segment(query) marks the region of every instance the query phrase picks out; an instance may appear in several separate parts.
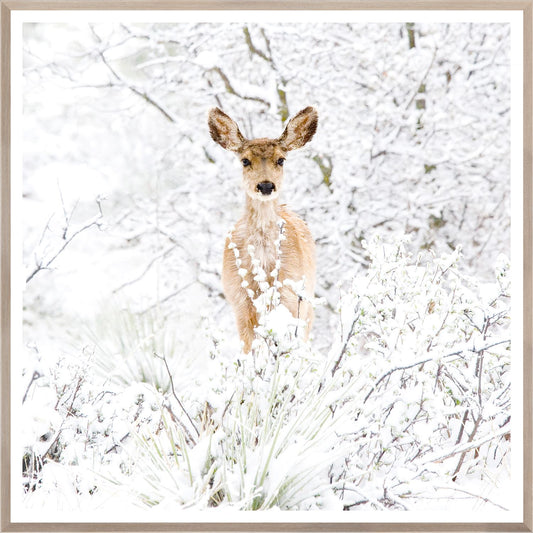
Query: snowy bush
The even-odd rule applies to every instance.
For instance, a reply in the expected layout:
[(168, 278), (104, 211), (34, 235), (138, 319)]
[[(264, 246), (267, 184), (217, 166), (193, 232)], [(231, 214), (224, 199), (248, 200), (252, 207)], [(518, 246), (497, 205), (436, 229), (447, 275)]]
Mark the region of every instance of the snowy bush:
[(387, 506), (409, 507), (409, 499), (427, 496), (429, 483), (433, 489), (459, 479), (483, 478), (487, 469), (500, 464), (508, 451), (510, 394), (509, 288), (507, 262), (502, 258), (497, 275), (498, 283), (478, 287), (474, 280), (464, 277), (456, 265), (458, 253), (436, 258), (421, 255), (413, 260), (405, 251), (404, 243), (385, 243), (377, 240), (368, 250), (372, 262), (366, 276), (355, 279), (350, 290), (341, 303), (342, 330), (346, 339), (334, 367), (357, 391), (357, 407), (352, 431), (346, 433), (348, 439), (355, 444), (356, 453), (340, 471), (340, 479), (351, 479), (374, 499)]
[[(86, 505), (94, 505), (105, 494), (122, 494), (123, 500), (161, 509), (201, 509), (216, 507), (241, 510), (290, 509), (413, 509), (420, 505), (426, 508), (428, 494), (437, 501), (464, 495), (498, 507), (506, 496), (498, 493), (498, 503), (485, 498), (478, 489), (480, 481), (497, 486), (505, 475), (510, 447), (510, 367), (508, 263), (502, 257), (494, 283), (480, 285), (460, 273), (458, 252), (437, 258), (427, 253), (412, 258), (405, 250), (405, 239), (391, 242), (377, 239), (365, 247), (371, 263), (366, 275), (356, 278), (340, 301), (338, 335), (328, 354), (320, 353), (294, 336), (294, 325), (265, 333), (250, 356), (214, 354), (210, 364), (217, 368), (198, 388), (189, 390), (186, 398), (171, 380), (171, 390), (157, 390), (157, 383), (136, 384), (102, 392), (94, 398), (76, 382), (67, 397), (61, 388), (56, 409), (56, 451), (43, 453), (36, 446), (26, 451), (44, 467), (35, 469), (27, 500), (44, 498), (58, 487), (47, 478), (48, 464), (74, 470), (78, 474), (68, 482)], [(131, 355), (169, 371), (165, 354), (157, 355), (148, 347)]]

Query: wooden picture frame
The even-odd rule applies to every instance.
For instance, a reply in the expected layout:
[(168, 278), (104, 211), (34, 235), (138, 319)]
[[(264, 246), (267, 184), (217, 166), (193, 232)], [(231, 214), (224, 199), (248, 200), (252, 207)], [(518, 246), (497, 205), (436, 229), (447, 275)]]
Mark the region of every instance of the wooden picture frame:
[[(532, 48), (533, 0), (461, 0), (383, 1), (353, 0), (253, 1), (245, 3), (237, 0), (125, 0), (0, 0), (1, 60), (0, 75), (1, 103), (1, 233), (2, 251), (0, 268), (1, 286), (1, 504), (1, 531), (439, 531), (533, 531), (532, 391), (533, 321), (533, 260), (532, 111)], [(524, 513), (521, 523), (414, 523), (392, 522), (385, 523), (329, 522), (216, 522), (216, 515), (210, 515), (207, 522), (177, 523), (53, 523), (11, 522), (11, 479), (19, 473), (11, 471), (11, 451), (10, 430), (12, 418), (11, 356), (16, 343), (11, 337), (11, 307), (12, 303), (11, 282), (11, 220), (12, 214), (11, 163), (11, 17), (14, 12), (22, 10), (105, 10), (221, 10), (229, 10), (410, 10), (516, 10), (523, 14), (523, 152), (523, 274), (523, 392), (523, 452), (523, 505)]]

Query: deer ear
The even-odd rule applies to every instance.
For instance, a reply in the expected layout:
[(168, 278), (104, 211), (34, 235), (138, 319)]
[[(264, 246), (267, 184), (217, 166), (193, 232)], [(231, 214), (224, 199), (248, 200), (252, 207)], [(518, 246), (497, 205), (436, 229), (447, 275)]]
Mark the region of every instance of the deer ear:
[(214, 108), (210, 110), (208, 117), (208, 123), (211, 136), (215, 142), (219, 144), (224, 148), (233, 151), (238, 151), (241, 147), (245, 140), (236, 123), (226, 114), (218, 108)]
[(281, 136), (280, 136), (278, 140), (286, 151), (300, 148), (310, 141), (315, 133), (318, 125), (318, 112), (312, 107), (307, 107), (301, 111), (290, 120)]

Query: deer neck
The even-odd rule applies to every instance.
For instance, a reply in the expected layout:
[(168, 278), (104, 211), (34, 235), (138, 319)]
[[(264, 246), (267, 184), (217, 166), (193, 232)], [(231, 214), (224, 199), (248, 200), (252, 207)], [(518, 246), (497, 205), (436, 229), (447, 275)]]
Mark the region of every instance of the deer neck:
[(274, 267), (277, 255), (275, 242), (279, 237), (279, 233), (280, 229), (278, 225), (280, 215), (279, 205), (277, 200), (267, 201), (260, 201), (254, 200), (248, 197), (247, 200), (245, 217), (247, 234), (247, 243), (253, 245), (255, 250), (255, 257), (258, 259), (261, 266), (266, 272), (270, 272)]
[(277, 200), (265, 201), (254, 200), (247, 196), (246, 203), (246, 213), (245, 215), (247, 226), (251, 235), (255, 235), (265, 237), (272, 233), (275, 239), (279, 230), (278, 226), (279, 214), (279, 205)]

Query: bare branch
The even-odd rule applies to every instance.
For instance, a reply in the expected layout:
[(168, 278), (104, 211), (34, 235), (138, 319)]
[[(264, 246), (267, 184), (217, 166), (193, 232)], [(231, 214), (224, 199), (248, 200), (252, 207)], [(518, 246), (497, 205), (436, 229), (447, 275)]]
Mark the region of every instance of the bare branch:
[[(333, 377), (340, 366), (341, 361), (345, 354), (347, 350), (349, 341), (350, 340), (354, 333), (356, 321), (357, 321), (357, 316), (353, 321), (349, 332), (346, 338), (346, 340), (339, 356), (333, 367), (332, 371), (332, 375)], [(356, 315), (358, 314), (358, 310), (356, 310)]]
[(435, 48), (433, 54), (432, 58), (427, 69), (425, 73), (416, 87), (416, 88), (413, 94), (408, 102), (405, 107), (406, 111), (408, 109), (416, 97), (422, 84), (424, 84), (425, 81), (430, 72), (432, 67), (434, 63), (437, 52), (437, 48)]
[(159, 359), (160, 359), (164, 362), (170, 381), (172, 393), (178, 404), (188, 419), (190, 423), (196, 432), (197, 436), (201, 436), (196, 426), (181, 402), (176, 393), (174, 386), (173, 378), (165, 355), (161, 356), (154, 352), (154, 356)]
[(33, 383), (43, 376), (38, 371), (34, 371), (32, 375), (32, 377), (26, 389), (25, 393), (23, 397), (22, 402), (24, 404), (27, 398), (27, 396), (31, 387)]
[(249, 48), (251, 53), (253, 53), (257, 55), (272, 65), (273, 64), (272, 57), (270, 50), (269, 43), (266, 39), (264, 32), (263, 33), (263, 38), (264, 36), (270, 53), (270, 58), (263, 52), (254, 45), (251, 36), (248, 26), (244, 26), (243, 31), (245, 38), (246, 43)]
[(422, 464), (424, 465), (432, 463), (439, 463), (460, 453), (465, 454), (471, 450), (479, 447), (493, 440), (510, 435), (510, 429), (503, 429), (495, 433), (483, 437), (474, 441), (473, 440), (453, 447), (443, 452), (440, 452), (425, 460)]
[(142, 311), (139, 312), (140, 315), (145, 314), (159, 305), (168, 301), (195, 284), (195, 282), (193, 281), (181, 287), (180, 288), (154, 303)]
[[(365, 403), (371, 395), (385, 378), (389, 376), (396, 371), (405, 370), (430, 362), (440, 361), (438, 360), (458, 356), (464, 353), (464, 350), (460, 350), (443, 356), (432, 357), (421, 360), (406, 366), (396, 367), (391, 369), (381, 376), (378, 380), (374, 385), (365, 398), (363, 403)], [(492, 347), (502, 344), (511, 342), (509, 338), (492, 344), (487, 346), (480, 349), (471, 349), (467, 351), (475, 353), (479, 353)]]
[(156, 101), (155, 98), (148, 94), (146, 91), (139, 89), (122, 78), (118, 73), (110, 64), (105, 56), (103, 50), (98, 53), (104, 64), (115, 78), (121, 85), (142, 98), (147, 102), (154, 107), (168, 120), (173, 123), (177, 122), (175, 116), (161, 103)]
[(229, 79), (220, 67), (213, 67), (211, 70), (217, 73), (223, 81), (225, 88), (228, 93), (243, 99), (248, 100), (260, 102), (268, 108), (270, 107), (270, 103), (262, 98), (258, 97), (243, 95), (236, 91), (232, 85)]
[[(459, 471), (460, 471), (467, 453), (471, 448), (467, 448), (466, 450), (462, 451), (459, 461), (454, 472), (452, 476), (452, 481), (456, 481)], [(474, 427), (472, 431), (469, 436), (468, 443), (472, 443), (475, 436), (482, 420), (481, 413), (474, 423)], [(474, 446), (472, 447), (476, 448), (479, 446)]]
[(483, 501), (499, 508), (507, 512), (509, 509), (489, 499), (484, 496), (476, 494), (466, 490), (456, 487), (436, 486), (435, 489), (440, 490), (449, 490), (465, 494), (475, 498), (483, 500)]
[(115, 294), (120, 291), (126, 287), (135, 283), (142, 279), (157, 261), (164, 258), (172, 252), (177, 246), (174, 244), (163, 252), (152, 259), (138, 276), (130, 280), (125, 282), (118, 287), (112, 290), (113, 294)]
[(63, 234), (64, 243), (50, 259), (44, 263), (39, 262), (34, 270), (26, 277), (26, 284), (33, 279), (35, 275), (44, 270), (49, 269), (51, 265), (73, 240), (80, 234), (86, 230), (94, 226), (101, 227), (101, 219), (103, 218), (103, 214), (101, 206), (101, 200), (97, 198), (97, 203), (99, 210), (99, 214), (94, 217), (77, 230), (68, 238), (66, 238), (68, 227)]

